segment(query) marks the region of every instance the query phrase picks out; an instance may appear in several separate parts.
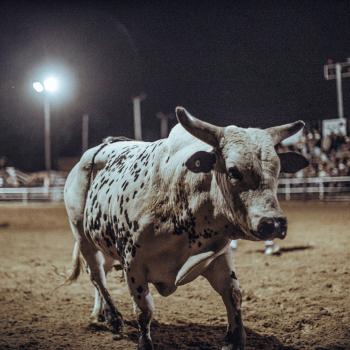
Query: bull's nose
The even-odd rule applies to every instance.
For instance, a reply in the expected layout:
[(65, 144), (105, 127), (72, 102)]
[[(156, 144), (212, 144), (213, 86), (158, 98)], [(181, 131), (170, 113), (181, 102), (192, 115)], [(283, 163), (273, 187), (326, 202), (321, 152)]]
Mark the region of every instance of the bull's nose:
[(284, 239), (287, 233), (287, 219), (284, 217), (280, 217), (275, 219), (276, 221), (276, 231), (277, 233), (279, 238)]
[(287, 230), (287, 222), (286, 218), (282, 217), (264, 217), (260, 219), (258, 226), (258, 234), (264, 239), (269, 239), (273, 238), (278, 237), (282, 239), (285, 238)]

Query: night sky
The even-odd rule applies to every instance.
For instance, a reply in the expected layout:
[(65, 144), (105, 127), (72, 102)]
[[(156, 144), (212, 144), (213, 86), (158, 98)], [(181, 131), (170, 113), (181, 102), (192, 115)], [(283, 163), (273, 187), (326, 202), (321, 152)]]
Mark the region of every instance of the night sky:
[[(148, 98), (142, 103), (143, 133), (145, 140), (159, 139), (159, 122), (155, 115), (159, 111), (166, 113), (173, 112), (176, 105), (183, 105), (196, 116), (220, 125), (232, 124), (263, 127), (298, 119), (313, 120), (337, 117), (335, 81), (324, 81), (323, 66), (329, 58), (343, 63), (350, 55), (350, 1), (320, 1), (220, 1), (202, 2), (161, 1), (68, 2), (60, 1), (52, 2), (20, 1), (2, 2), (0, 28), (0, 157), (6, 155), (10, 164), (25, 170), (41, 170), (44, 166), (43, 137), (43, 112), (42, 97), (34, 92), (30, 84), (44, 74), (43, 67), (52, 67), (64, 80), (60, 94), (52, 98), (52, 131), (54, 164), (58, 157), (79, 155), (81, 151), (81, 117), (84, 112), (90, 114), (90, 145), (96, 145), (106, 135), (133, 136), (132, 96), (145, 92)], [(344, 111), (346, 116), (350, 116), (350, 78), (343, 79)]]

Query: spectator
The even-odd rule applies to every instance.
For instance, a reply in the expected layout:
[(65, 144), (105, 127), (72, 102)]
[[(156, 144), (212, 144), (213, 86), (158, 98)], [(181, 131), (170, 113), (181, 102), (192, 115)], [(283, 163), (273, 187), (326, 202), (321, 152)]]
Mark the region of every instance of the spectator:
[[(310, 164), (308, 167), (294, 175), (296, 177), (316, 177), (339, 176), (350, 176), (350, 140), (349, 136), (337, 135), (333, 133), (327, 136), (322, 139), (320, 130), (314, 128), (310, 130), (305, 130), (298, 143), (289, 146), (279, 145), (277, 147), (278, 152), (296, 151), (304, 155), (309, 160)], [(293, 176), (284, 174), (282, 176)]]

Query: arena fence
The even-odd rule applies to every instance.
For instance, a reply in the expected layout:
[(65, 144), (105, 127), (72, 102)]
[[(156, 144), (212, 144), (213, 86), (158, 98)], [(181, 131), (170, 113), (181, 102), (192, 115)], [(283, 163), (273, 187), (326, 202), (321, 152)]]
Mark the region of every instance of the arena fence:
[(21, 202), (26, 203), (34, 201), (39, 201), (58, 202), (63, 201), (63, 194), (64, 186), (47, 187), (49, 186), (43, 186), (41, 187), (14, 187), (0, 188), (0, 201), (6, 201)]
[(328, 177), (306, 178), (285, 178), (279, 180), (279, 184), (278, 193), (280, 198), (284, 198), (286, 200), (297, 199), (301, 199), (338, 200), (350, 201), (350, 176), (342, 177)]
[[(350, 201), (350, 176), (348, 177), (329, 177), (307, 178), (283, 178), (279, 180), (278, 194), (280, 199), (290, 200), (294, 199), (299, 200), (315, 199), (324, 200)], [(59, 202), (63, 201), (63, 186), (45, 187), (0, 187), (0, 201), (8, 201), (28, 203), (34, 201), (38, 201)]]

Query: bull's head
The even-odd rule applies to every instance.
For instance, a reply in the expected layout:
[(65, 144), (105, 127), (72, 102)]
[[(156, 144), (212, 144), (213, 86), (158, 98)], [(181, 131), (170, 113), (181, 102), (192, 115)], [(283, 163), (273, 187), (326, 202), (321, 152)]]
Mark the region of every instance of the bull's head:
[(224, 199), (228, 217), (243, 231), (248, 239), (263, 240), (272, 239), (278, 237), (283, 239), (287, 232), (287, 221), (279, 205), (277, 198), (277, 183), (279, 172), (291, 173), (296, 172), (307, 166), (308, 162), (302, 155), (292, 152), (277, 154), (274, 147), (279, 143), (304, 127), (304, 121), (298, 121), (293, 123), (266, 129), (248, 128), (240, 128), (235, 126), (219, 127), (200, 120), (192, 116), (183, 107), (176, 107), (177, 119), (187, 131), (197, 138), (213, 147), (212, 152), (199, 151), (194, 154), (187, 160), (186, 165), (189, 170), (196, 173), (200, 173), (214, 171), (216, 180)]

